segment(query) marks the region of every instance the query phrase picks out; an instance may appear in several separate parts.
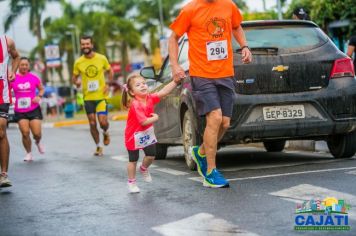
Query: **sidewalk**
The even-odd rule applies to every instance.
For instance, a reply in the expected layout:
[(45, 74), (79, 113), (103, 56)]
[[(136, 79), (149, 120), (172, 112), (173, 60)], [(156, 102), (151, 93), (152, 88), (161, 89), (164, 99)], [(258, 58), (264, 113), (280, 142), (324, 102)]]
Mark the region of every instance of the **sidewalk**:
[[(43, 127), (56, 127), (54, 128), (63, 127), (76, 125), (85, 124), (89, 124), (86, 114), (74, 114), (74, 118), (66, 118), (63, 114), (57, 117), (46, 117), (43, 121)], [(119, 111), (115, 112), (109, 113), (109, 120), (115, 121), (126, 120), (127, 118), (127, 111)]]

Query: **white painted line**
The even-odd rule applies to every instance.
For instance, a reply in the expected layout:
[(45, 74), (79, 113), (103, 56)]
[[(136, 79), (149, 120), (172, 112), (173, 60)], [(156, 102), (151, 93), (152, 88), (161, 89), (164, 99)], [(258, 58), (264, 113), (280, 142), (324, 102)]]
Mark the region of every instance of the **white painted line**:
[(332, 160), (324, 160), (316, 161), (290, 162), (287, 164), (283, 164), (277, 165), (279, 164), (275, 164), (267, 165), (269, 164), (263, 165), (248, 165), (239, 167), (235, 167), (221, 168), (220, 170), (224, 172), (228, 172), (239, 171), (248, 169), (249, 170), (254, 170), (270, 168), (286, 167), (290, 167), (302, 165), (307, 164), (311, 164), (330, 163), (337, 162), (343, 160), (334, 159)]
[(173, 175), (177, 176), (188, 175), (189, 173), (181, 171), (176, 170), (169, 168), (156, 168), (155, 170), (159, 171)]
[(126, 155), (120, 155), (116, 156), (113, 156), (110, 158), (118, 161), (127, 162), (128, 160), (128, 156)]
[(227, 236), (237, 235), (252, 236), (257, 236), (257, 234), (239, 229), (239, 227), (221, 218), (217, 218), (213, 215), (206, 213), (200, 213), (177, 221), (154, 227), (151, 229), (164, 236), (199, 236), (214, 235), (218, 236), (222, 235)]
[(187, 178), (189, 179), (197, 182), (201, 182), (202, 184), (203, 180), (203, 177), (190, 177), (192, 178)]
[(345, 173), (348, 174), (356, 175), (356, 170), (347, 172)]
[(328, 172), (335, 171), (348, 170), (352, 170), (356, 169), (356, 167), (345, 167), (347, 168), (342, 168), (326, 169), (309, 171), (295, 172), (286, 173), (278, 174), (267, 175), (261, 176), (257, 176), (240, 178), (236, 178), (228, 179), (230, 181), (249, 180), (252, 179), (259, 179), (276, 177), (285, 176), (295, 175), (306, 174), (315, 173)]
[(334, 197), (338, 199), (342, 199), (346, 201), (346, 202), (352, 206), (349, 212), (349, 217), (355, 220), (356, 218), (356, 196), (347, 193), (336, 191), (330, 189), (312, 185), (306, 184), (302, 184), (293, 187), (284, 189), (279, 191), (268, 193), (271, 195), (279, 197), (285, 200), (290, 201), (296, 203), (301, 203), (304, 201), (314, 199), (324, 199), (327, 197)]
[[(111, 159), (123, 162), (128, 162), (128, 160), (129, 160), (127, 155), (119, 155), (115, 156), (112, 156)], [(150, 168), (156, 168), (157, 166), (153, 164), (152, 165), (151, 163)], [(141, 162), (140, 162), (136, 165), (140, 166), (141, 164)]]

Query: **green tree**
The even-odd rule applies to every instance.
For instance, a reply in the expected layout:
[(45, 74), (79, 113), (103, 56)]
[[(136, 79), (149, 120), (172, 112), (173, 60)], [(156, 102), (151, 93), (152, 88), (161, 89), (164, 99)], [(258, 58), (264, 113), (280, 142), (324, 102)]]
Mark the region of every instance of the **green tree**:
[(341, 1), (327, 0), (316, 0), (312, 1), (306, 0), (293, 0), (289, 6), (288, 10), (286, 13), (286, 17), (291, 17), (294, 9), (299, 6), (302, 6), (309, 10), (311, 19), (318, 24), (322, 28), (326, 31), (329, 23), (336, 20), (343, 20), (347, 19), (350, 20), (350, 24), (349, 34), (355, 31), (356, 23), (356, 5), (354, 0), (345, 0)]
[[(135, 18), (139, 24), (139, 29), (141, 33), (148, 33), (150, 40), (150, 51), (154, 52), (155, 48), (159, 47), (159, 40), (160, 35), (159, 26), (160, 13), (159, 4), (158, 0), (135, 0), (137, 5), (138, 13)], [(168, 27), (174, 19), (178, 14), (181, 8), (178, 8), (178, 4), (180, 4), (184, 1), (180, 0), (162, 0), (162, 8), (163, 22), (163, 26)]]
[[(42, 13), (45, 9), (47, 3), (52, 2), (59, 2), (62, 0), (9, 0), (9, 6), (10, 12), (7, 17), (4, 26), (6, 32), (17, 18), (22, 14), (29, 11), (29, 29), (37, 38), (38, 42), (42, 42), (42, 25), (41, 27), (42, 21)], [(40, 54), (42, 59), (44, 62), (44, 49), (43, 47)], [(48, 80), (45, 72), (43, 75), (43, 79)], [(3, 1), (5, 0), (0, 0)]]
[(247, 11), (248, 9), (248, 8), (244, 0), (233, 0), (233, 1), (239, 8), (240, 9), (243, 11)]

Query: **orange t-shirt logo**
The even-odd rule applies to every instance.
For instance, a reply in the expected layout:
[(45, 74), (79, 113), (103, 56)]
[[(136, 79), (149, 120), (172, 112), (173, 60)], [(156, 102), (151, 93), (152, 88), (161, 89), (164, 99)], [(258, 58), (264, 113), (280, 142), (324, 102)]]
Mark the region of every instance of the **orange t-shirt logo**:
[(215, 17), (217, 18), (212, 18), (207, 24), (207, 32), (214, 38), (221, 38), (226, 29), (226, 22), (224, 19)]

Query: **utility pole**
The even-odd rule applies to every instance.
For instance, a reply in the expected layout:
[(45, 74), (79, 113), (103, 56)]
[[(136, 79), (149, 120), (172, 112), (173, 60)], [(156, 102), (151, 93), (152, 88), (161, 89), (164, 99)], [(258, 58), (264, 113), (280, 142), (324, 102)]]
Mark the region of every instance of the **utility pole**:
[(160, 32), (162, 38), (164, 34), (163, 33), (163, 11), (162, 4), (162, 0), (158, 0), (159, 13), (160, 21)]
[(283, 19), (282, 14), (281, 4), (281, 0), (277, 0), (277, 4), (278, 14), (278, 19), (281, 20)]

